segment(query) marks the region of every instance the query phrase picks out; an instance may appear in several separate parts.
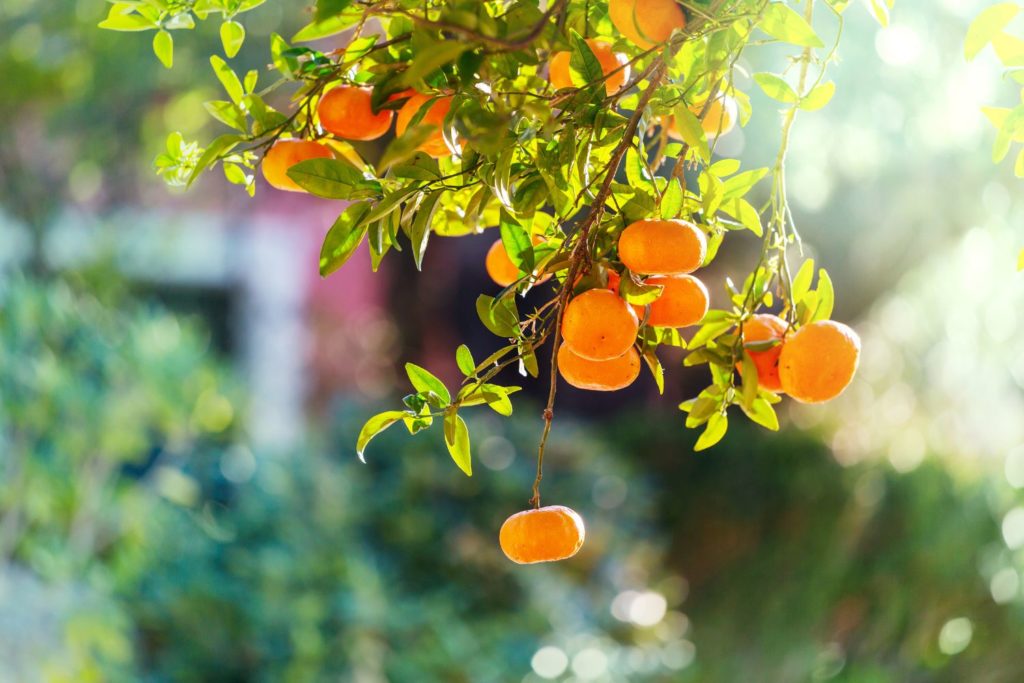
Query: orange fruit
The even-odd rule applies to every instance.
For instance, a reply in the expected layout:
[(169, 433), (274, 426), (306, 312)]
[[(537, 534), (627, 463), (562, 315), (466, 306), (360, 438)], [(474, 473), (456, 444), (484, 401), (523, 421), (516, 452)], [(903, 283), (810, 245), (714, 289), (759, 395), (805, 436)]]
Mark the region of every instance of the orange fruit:
[(604, 361), (594, 361), (586, 359), (576, 354), (563, 343), (558, 350), (557, 363), (560, 374), (570, 385), (580, 389), (599, 391), (615, 391), (631, 385), (640, 374), (640, 355), (633, 346), (622, 356)]
[(643, 220), (632, 223), (621, 234), (618, 244), (619, 259), (634, 273), (651, 274), (679, 274), (692, 272), (701, 266), (706, 254), (707, 245), (705, 233), (692, 223), (678, 219), (668, 220)]
[[(787, 323), (776, 315), (766, 314), (757, 314), (745, 321), (742, 326), (743, 341), (745, 345), (758, 342), (778, 341), (779, 343), (766, 349), (760, 350), (747, 350), (756, 368), (759, 387), (777, 393), (782, 391), (779, 369), (779, 359), (783, 349), (783, 341), (788, 329)], [(737, 363), (737, 370), (742, 372), (742, 363)]]
[(673, 0), (609, 0), (609, 16), (616, 29), (628, 40), (643, 49), (648, 49), (667, 40), (675, 29), (684, 29), (686, 25), (686, 18), (680, 6)]
[[(587, 43), (599, 61), (603, 72), (607, 77), (605, 81), (606, 92), (609, 96), (614, 94), (620, 90), (629, 78), (630, 70), (628, 63), (628, 57), (622, 53), (615, 53), (609, 44), (593, 39), (587, 39)], [(554, 54), (550, 61), (549, 68), (549, 81), (556, 90), (578, 86), (572, 79), (570, 66), (571, 62), (571, 53), (567, 51), (562, 51)], [(579, 85), (585, 85), (582, 81)]]
[(573, 298), (565, 308), (561, 329), (565, 345), (578, 355), (588, 360), (603, 361), (620, 357), (631, 348), (635, 340), (639, 325), (636, 313), (620, 296), (606, 289), (591, 289)]
[(528, 564), (555, 561), (569, 558), (576, 554), (582, 546), (585, 538), (585, 530), (582, 518), (573, 510), (564, 506), (547, 506), (537, 509), (531, 509), (514, 514), (505, 521), (500, 530), (499, 540), (502, 550), (509, 559), (519, 564)]
[(287, 175), (287, 170), (299, 162), (316, 158), (333, 158), (332, 152), (325, 146), (316, 142), (296, 139), (278, 139), (266, 153), (261, 163), (261, 170), (266, 181), (276, 189), (297, 192), (306, 191)]
[[(485, 262), (485, 266), (488, 274), (495, 283), (502, 287), (506, 287), (514, 283), (523, 276), (520, 270), (512, 261), (500, 238), (492, 244), (488, 251)], [(540, 235), (532, 235), (533, 245), (543, 244), (544, 240)], [(546, 281), (550, 276), (546, 275), (537, 279), (537, 284)]]
[(349, 140), (374, 140), (384, 135), (390, 127), (395, 112), (388, 110), (382, 110), (374, 115), (371, 105), (372, 88), (349, 86), (334, 87), (320, 98), (317, 109), (320, 124), (325, 130), (338, 137)]
[[(435, 159), (448, 156), (452, 153), (445, 142), (442, 131), (442, 126), (451, 106), (451, 96), (444, 96), (434, 100), (417, 125), (431, 127), (435, 129), (426, 140), (418, 148)], [(399, 110), (396, 121), (396, 135), (401, 137), (405, 132), (415, 116), (433, 96), (420, 93), (414, 93)]]
[[(720, 94), (708, 107), (701, 122), (702, 128), (707, 136), (712, 137), (720, 135), (724, 135), (733, 130), (738, 119), (738, 105), (735, 98)], [(670, 115), (661, 117), (661, 124), (668, 129), (669, 136), (677, 140), (684, 140), (676, 124), (675, 117)], [(687, 107), (699, 118), (704, 108), (704, 102)]]
[(783, 390), (797, 401), (804, 403), (821, 403), (836, 397), (850, 384), (858, 366), (860, 350), (860, 339), (854, 330), (844, 324), (832, 321), (818, 321), (803, 326), (788, 338), (783, 346), (779, 360), (779, 375)]
[(704, 116), (701, 120), (702, 128), (708, 136), (724, 135), (734, 129), (738, 116), (738, 106), (735, 98), (725, 95), (719, 95), (706, 106), (708, 110), (704, 111), (705, 103), (691, 105), (689, 109), (698, 117), (704, 112)]
[(692, 275), (683, 274), (650, 277), (645, 283), (649, 285), (659, 285), (664, 287), (662, 294), (650, 304), (650, 311), (647, 322), (650, 326), (679, 328), (694, 325), (700, 322), (707, 312), (709, 305), (709, 294), (702, 281)]

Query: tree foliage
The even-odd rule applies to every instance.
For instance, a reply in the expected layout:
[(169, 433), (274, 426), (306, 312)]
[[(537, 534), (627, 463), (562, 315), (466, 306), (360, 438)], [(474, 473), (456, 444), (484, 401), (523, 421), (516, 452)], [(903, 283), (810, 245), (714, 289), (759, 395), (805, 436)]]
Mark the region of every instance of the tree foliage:
[[(707, 237), (706, 266), (724, 244), (748, 234), (763, 241), (759, 256), (743, 282), (725, 281), (726, 305), (709, 311), (688, 340), (678, 330), (641, 323), (636, 346), (660, 390), (665, 376), (657, 351), (666, 346), (687, 350), (685, 365), (708, 365), (711, 382), (696, 397), (681, 404), (689, 428), (704, 428), (696, 448), (710, 448), (725, 435), (731, 405), (765, 428), (778, 429), (777, 394), (759, 386), (749, 354), (758, 348), (744, 343), (743, 324), (759, 311), (777, 311), (792, 329), (832, 316), (834, 294), (830, 277), (811, 261), (794, 262), (801, 243), (787, 202), (785, 164), (790, 132), (799, 112), (825, 107), (836, 89), (825, 70), (836, 55), (847, 1), (692, 0), (679, 3), (686, 20), (661, 41), (624, 37), (616, 27), (616, 11), (653, 12), (653, 6), (587, 0), (505, 1), (317, 0), (311, 22), (289, 38), (271, 36), (269, 69), (234, 69), (228, 62), (244, 39), (241, 16), (261, 0), (151, 0), (114, 3), (103, 28), (156, 31), (153, 51), (167, 67), (172, 64), (172, 31), (191, 28), (197, 20), (220, 19), (224, 55), (209, 58), (226, 98), (205, 103), (207, 112), (230, 130), (203, 145), (173, 133), (155, 165), (170, 184), (187, 185), (218, 165), (227, 179), (254, 194), (256, 173), (275, 142), (290, 138), (321, 141), (333, 151), (331, 157), (307, 159), (288, 168), (288, 178), (311, 195), (348, 202), (325, 238), (320, 260), (321, 275), (335, 272), (367, 241), (374, 271), (390, 251), (407, 251), (419, 268), (432, 237), (461, 237), (494, 228), (520, 277), (495, 295), (480, 295), (476, 308), (483, 325), (508, 344), (482, 361), (460, 346), (455, 357), (465, 379), (453, 392), (428, 370), (411, 364), (406, 367), (413, 390), (399, 408), (371, 417), (357, 440), (360, 457), (374, 435), (401, 421), (412, 434), (441, 421), (452, 458), (467, 475), (471, 473), (470, 440), (460, 410), (484, 404), (503, 416), (511, 413), (514, 387), (498, 385), (495, 378), (508, 366), (537, 378), (537, 354), (551, 341), (552, 371), (539, 462), (552, 421), (557, 377), (555, 366), (564, 309), (573, 296), (617, 278), (619, 295), (647, 312), (663, 291), (622, 266), (615, 249), (619, 235), (634, 220), (682, 218), (697, 225)], [(325, 131), (316, 112), (322, 96), (340, 84), (370, 87), (373, 112), (401, 110), (415, 96), (425, 101), (376, 158), (365, 158), (347, 141)], [(708, 126), (715, 103), (734, 102), (741, 126), (753, 115), (748, 95), (739, 85), (747, 75), (781, 110), (779, 152), (771, 167), (744, 169), (741, 160), (717, 153), (726, 123)], [(792, 52), (775, 73), (744, 74), (739, 62), (746, 51), (783, 45)], [(555, 89), (546, 74), (553, 54), (568, 51), (572, 86)], [(437, 126), (425, 120), (434, 103), (450, 104), (440, 124), (443, 147), (423, 152)], [(619, 67), (608, 72), (588, 40), (598, 38), (624, 57)], [(351, 36), (344, 48), (323, 52), (305, 44), (344, 32)], [(519, 295), (539, 286), (551, 293), (547, 302), (528, 311)], [(868, 6), (880, 23), (887, 23), (891, 0), (872, 0)], [(625, 77), (621, 89), (607, 87), (612, 77)], [(273, 106), (282, 92), (289, 96), (288, 106)]]

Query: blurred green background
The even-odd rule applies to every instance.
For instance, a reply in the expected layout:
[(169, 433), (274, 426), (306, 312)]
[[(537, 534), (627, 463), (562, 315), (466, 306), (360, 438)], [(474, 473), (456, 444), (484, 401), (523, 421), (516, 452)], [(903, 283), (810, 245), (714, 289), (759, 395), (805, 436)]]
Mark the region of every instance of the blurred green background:
[[(992, 167), (982, 104), (1007, 105), (1014, 95), (991, 58), (964, 64), (959, 44), (981, 1), (897, 2), (891, 27), (880, 31), (860, 5), (850, 9), (830, 106), (798, 120), (790, 163), (790, 185), (802, 236), (836, 280), (838, 316), (855, 324), (865, 342), (861, 372), (845, 395), (825, 408), (787, 409), (781, 435), (735, 425), (722, 445), (697, 456), (676, 406), (694, 380), (674, 362), (664, 399), (649, 385), (608, 398), (563, 391), (545, 478), (545, 502), (570, 504), (588, 520), (588, 541), (577, 559), (551, 566), (514, 567), (497, 550), (497, 530), (505, 516), (526, 506), (539, 427), (539, 393), (526, 391), (511, 421), (479, 413), (471, 421), (478, 471), (468, 480), (453, 468), (438, 435), (388, 432), (374, 441), (362, 466), (351, 448), (362, 420), (403, 390), (395, 369), (409, 359), (451, 377), (455, 344), (467, 340), (479, 357), (492, 342), (473, 317), (472, 300), (488, 286), (481, 268), (489, 237), (433, 243), (422, 277), (399, 257), (372, 278), (364, 257), (324, 283), (315, 278), (316, 252), (336, 205), (260, 190), (255, 201), (212, 177), (186, 195), (166, 190), (150, 166), (168, 130), (210, 138), (201, 103), (217, 89), (203, 56), (217, 49), (216, 25), (176, 34), (175, 70), (165, 71), (148, 50), (148, 38), (96, 29), (108, 7), (96, 0), (5, 0), (0, 10), (0, 682), (68, 681), (639, 682), (1006, 682), (1024, 681), (1024, 353), (1024, 286), (1013, 265), (1022, 240), (1020, 186), (1006, 167)], [(754, 96), (755, 118), (719, 144), (750, 167), (769, 162), (777, 145), (778, 118), (770, 101)], [(249, 68), (264, 64), (269, 32), (288, 34), (303, 21), (286, 3), (269, 2), (246, 16), (249, 39), (235, 62)], [(709, 278), (712, 283), (749, 267), (756, 245), (738, 236)]]

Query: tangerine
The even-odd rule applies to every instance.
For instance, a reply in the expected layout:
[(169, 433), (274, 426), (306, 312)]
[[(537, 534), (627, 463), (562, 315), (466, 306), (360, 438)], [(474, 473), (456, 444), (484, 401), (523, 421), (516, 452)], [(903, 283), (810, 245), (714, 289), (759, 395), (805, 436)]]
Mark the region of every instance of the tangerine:
[(686, 25), (686, 18), (680, 6), (673, 0), (609, 0), (609, 16), (614, 26), (626, 39), (643, 49), (648, 49), (667, 41), (675, 29), (684, 29)]
[(677, 274), (690, 273), (701, 266), (706, 255), (707, 241), (704, 232), (692, 223), (678, 219), (668, 220), (643, 220), (632, 223), (621, 234), (618, 244), (619, 259), (634, 273), (653, 274)]
[(374, 115), (371, 104), (372, 88), (342, 85), (334, 88), (323, 95), (318, 104), (317, 110), (320, 123), (325, 130), (340, 138), (351, 140), (367, 141), (379, 138), (387, 132), (394, 117), (394, 112), (390, 110), (382, 110)]
[(854, 330), (844, 324), (832, 321), (819, 321), (805, 325), (796, 331), (784, 344), (779, 359), (779, 373), (781, 385), (784, 391), (798, 401), (804, 403), (821, 403), (832, 399), (842, 393), (852, 380), (858, 366), (860, 351), (860, 339)]
[(588, 360), (601, 361), (620, 357), (631, 348), (636, 337), (639, 325), (636, 313), (621, 297), (607, 289), (591, 289), (573, 298), (564, 310), (561, 330), (565, 344), (576, 354)]
[(640, 374), (640, 355), (633, 346), (622, 356), (604, 361), (594, 361), (583, 358), (575, 353), (564, 344), (559, 347), (557, 359), (558, 368), (561, 375), (570, 385), (580, 389), (599, 391), (613, 391), (622, 389), (632, 384)]
[[(775, 341), (780, 342), (769, 348), (760, 350), (746, 349), (756, 368), (759, 386), (770, 391), (778, 393), (782, 390), (779, 369), (779, 359), (783, 349), (783, 343), (788, 327), (787, 322), (773, 314), (757, 314), (746, 320), (741, 327), (744, 345), (761, 342)], [(737, 363), (737, 370), (742, 372), (742, 363)]]
[(677, 328), (699, 324), (709, 309), (709, 294), (702, 281), (692, 275), (682, 274), (650, 277), (645, 283), (649, 285), (659, 285), (664, 288), (661, 295), (651, 303), (647, 323), (652, 326)]
[(266, 181), (273, 187), (280, 190), (299, 192), (307, 191), (286, 174), (288, 169), (302, 161), (317, 158), (334, 158), (331, 150), (320, 143), (297, 139), (279, 139), (267, 151), (261, 163), (261, 170)]
[(500, 528), (499, 540), (502, 550), (509, 559), (519, 564), (529, 564), (554, 561), (570, 558), (577, 553), (582, 546), (585, 538), (585, 528), (582, 518), (570, 508), (556, 505), (523, 511), (510, 516)]
[(449, 156), (451, 152), (446, 143), (442, 131), (442, 127), (451, 107), (452, 96), (443, 96), (435, 99), (434, 96), (421, 93), (413, 93), (399, 110), (396, 121), (396, 135), (401, 137), (417, 114), (430, 100), (434, 100), (420, 120), (418, 125), (433, 128), (432, 132), (426, 140), (420, 144), (419, 149), (434, 158)]

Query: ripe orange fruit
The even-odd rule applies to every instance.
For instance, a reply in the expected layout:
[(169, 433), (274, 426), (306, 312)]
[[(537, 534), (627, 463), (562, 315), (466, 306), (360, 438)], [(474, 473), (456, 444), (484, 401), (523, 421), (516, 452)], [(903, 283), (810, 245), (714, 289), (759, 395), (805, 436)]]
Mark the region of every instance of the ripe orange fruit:
[(819, 321), (805, 325), (796, 331), (784, 344), (779, 359), (779, 375), (783, 390), (797, 401), (804, 403), (820, 403), (836, 397), (849, 385), (858, 367), (860, 348), (860, 339), (854, 330), (844, 324), (832, 321)]
[(654, 276), (645, 281), (649, 285), (659, 285), (664, 287), (662, 294), (651, 304), (647, 324), (657, 327), (669, 327), (676, 328), (694, 325), (700, 322), (708, 311), (709, 303), (709, 294), (703, 282), (692, 275), (684, 274), (680, 275)]
[[(787, 323), (776, 315), (766, 314), (759, 314), (753, 316), (744, 322), (742, 328), (743, 341), (745, 345), (758, 342), (778, 341), (779, 343), (769, 348), (761, 350), (747, 350), (756, 368), (759, 387), (777, 393), (782, 391), (779, 369), (779, 359), (783, 349), (783, 340), (788, 329)], [(742, 363), (737, 363), (737, 370), (742, 372)]]
[[(734, 98), (724, 95), (720, 95), (708, 106), (708, 110), (701, 121), (702, 128), (706, 135), (712, 137), (725, 134), (733, 130), (738, 119), (738, 104)], [(684, 139), (677, 126), (675, 116), (661, 116), (661, 125), (667, 128), (670, 137), (680, 141)], [(704, 102), (687, 107), (699, 118), (704, 108)]]
[[(587, 43), (599, 61), (603, 72), (607, 76), (605, 80), (606, 94), (611, 95), (619, 91), (629, 78), (630, 70), (628, 63), (628, 57), (622, 53), (615, 53), (609, 44), (593, 39), (587, 39)], [(554, 54), (550, 61), (549, 68), (549, 81), (555, 89), (571, 88), (577, 85), (572, 79), (570, 66), (571, 62), (571, 53), (567, 51), (562, 51)]]
[(573, 298), (566, 307), (563, 315), (562, 332), (565, 344), (576, 354), (588, 360), (600, 361), (613, 359), (623, 355), (631, 348), (636, 337), (639, 325), (636, 313), (620, 296), (606, 289), (591, 289)]
[[(444, 120), (448, 114), (451, 106), (451, 96), (443, 96), (434, 101), (421, 119), (418, 125), (431, 127), (435, 129), (427, 139), (418, 148), (434, 158), (449, 156), (451, 152), (445, 142), (442, 131)], [(399, 110), (396, 121), (396, 135), (400, 137), (404, 134), (413, 119), (416, 115), (433, 96), (420, 93), (414, 93)]]
[(609, 0), (609, 16), (616, 29), (628, 40), (643, 49), (648, 49), (667, 40), (675, 29), (683, 29), (686, 25), (686, 17), (679, 5), (673, 0)]
[[(520, 279), (521, 273), (519, 269), (512, 261), (500, 238), (491, 245), (486, 257), (485, 266), (488, 274), (495, 283), (502, 287), (507, 287)], [(544, 239), (538, 235), (532, 235), (532, 241), (535, 246), (543, 243)], [(549, 279), (549, 274), (537, 279), (538, 284)]]
[(557, 363), (560, 374), (570, 385), (580, 389), (599, 391), (615, 391), (631, 385), (640, 374), (640, 355), (633, 346), (620, 357), (604, 361), (594, 361), (586, 359), (576, 354), (563, 343), (558, 350)]
[(287, 175), (287, 170), (299, 162), (316, 158), (333, 158), (332, 152), (325, 146), (316, 142), (296, 139), (278, 139), (266, 153), (261, 163), (261, 170), (268, 183), (276, 189), (297, 192), (306, 191)]
[[(734, 129), (738, 116), (738, 106), (735, 98), (725, 95), (719, 95), (707, 105), (707, 109), (701, 122), (704, 131), (708, 136), (724, 135)], [(705, 102), (692, 105), (689, 108), (698, 118), (704, 110)]]
[(330, 133), (346, 140), (374, 140), (384, 135), (389, 128), (395, 112), (388, 110), (382, 110), (374, 115), (371, 104), (372, 89), (368, 88), (342, 85), (332, 89), (322, 96), (318, 104), (317, 111), (321, 126)]
[(618, 244), (619, 259), (634, 273), (651, 274), (679, 274), (692, 272), (701, 266), (706, 254), (707, 245), (705, 233), (696, 226), (686, 221), (676, 219), (672, 220), (642, 220), (631, 224), (621, 234)]
[(510, 516), (501, 527), (499, 535), (500, 546), (507, 557), (518, 564), (528, 564), (555, 561), (569, 558), (576, 554), (582, 546), (585, 538), (585, 530), (582, 518), (573, 510), (564, 506), (547, 506), (542, 508), (523, 511)]

